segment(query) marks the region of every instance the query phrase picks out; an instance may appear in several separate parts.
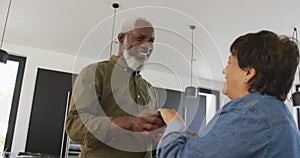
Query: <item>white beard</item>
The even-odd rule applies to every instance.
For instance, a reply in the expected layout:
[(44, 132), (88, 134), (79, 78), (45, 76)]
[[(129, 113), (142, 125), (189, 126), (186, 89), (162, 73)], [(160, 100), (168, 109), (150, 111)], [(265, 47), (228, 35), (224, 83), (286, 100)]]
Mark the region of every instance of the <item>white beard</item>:
[(129, 67), (130, 68), (135, 71), (140, 71), (145, 61), (146, 60), (142, 61), (137, 60), (135, 56), (134, 55), (130, 55), (127, 50), (126, 47), (123, 51), (123, 55), (125, 60), (127, 63)]
[[(128, 38), (126, 35), (124, 42), (123, 56), (125, 60), (129, 67), (130, 68), (134, 71), (140, 71), (142, 68), (144, 64), (148, 59), (148, 58), (153, 50), (151, 49), (144, 50), (145, 48), (138, 48), (142, 46), (138, 45), (137, 45), (129, 49), (127, 49), (127, 42)], [(136, 58), (136, 53), (142, 53), (137, 51), (141, 49), (145, 51), (147, 52), (147, 57), (143, 60), (141, 61)], [(129, 53), (130, 51), (134, 51), (130, 53)], [(131, 55), (132, 54), (134, 55)]]

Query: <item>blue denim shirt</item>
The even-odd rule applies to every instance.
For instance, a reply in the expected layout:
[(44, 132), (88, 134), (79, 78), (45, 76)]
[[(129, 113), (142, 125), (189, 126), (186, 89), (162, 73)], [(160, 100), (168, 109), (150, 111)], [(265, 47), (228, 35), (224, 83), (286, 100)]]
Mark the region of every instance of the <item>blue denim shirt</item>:
[(161, 158), (241, 158), (300, 158), (300, 134), (292, 116), (284, 103), (271, 96), (265, 95), (255, 92), (229, 102), (225, 105), (205, 127), (201, 128), (199, 134), (193, 137), (185, 129), (184, 124), (180, 122), (172, 121), (168, 126), (159, 144), (158, 156)]

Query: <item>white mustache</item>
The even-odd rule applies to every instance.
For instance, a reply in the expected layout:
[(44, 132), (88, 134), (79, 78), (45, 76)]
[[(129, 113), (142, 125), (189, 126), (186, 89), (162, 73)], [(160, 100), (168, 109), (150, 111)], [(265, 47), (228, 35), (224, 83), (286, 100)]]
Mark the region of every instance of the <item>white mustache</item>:
[(153, 49), (149, 48), (141, 47), (142, 46), (138, 46), (133, 49), (133, 50), (142, 55), (146, 56), (150, 56), (152, 52)]

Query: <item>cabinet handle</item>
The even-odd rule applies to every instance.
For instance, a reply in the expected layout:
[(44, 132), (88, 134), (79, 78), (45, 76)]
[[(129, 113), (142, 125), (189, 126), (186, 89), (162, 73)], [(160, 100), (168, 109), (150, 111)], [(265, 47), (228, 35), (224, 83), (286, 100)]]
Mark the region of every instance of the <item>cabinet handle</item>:
[[(69, 108), (70, 96), (70, 92), (69, 90), (67, 94), (66, 107), (64, 120), (63, 131), (62, 136), (61, 149), (60, 154), (60, 158), (63, 158), (63, 150), (64, 146), (65, 134), (65, 126), (68, 112)], [(67, 137), (66, 144), (66, 148), (64, 157), (67, 158), (69, 145), (69, 140)]]

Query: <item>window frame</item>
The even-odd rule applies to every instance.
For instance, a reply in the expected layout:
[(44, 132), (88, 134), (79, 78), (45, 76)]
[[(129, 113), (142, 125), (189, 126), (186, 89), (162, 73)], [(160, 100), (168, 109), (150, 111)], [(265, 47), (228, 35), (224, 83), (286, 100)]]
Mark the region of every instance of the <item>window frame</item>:
[(13, 94), (11, 109), (9, 116), (8, 127), (5, 140), (4, 147), (4, 152), (10, 152), (11, 150), (14, 132), (15, 127), (16, 119), (19, 103), (20, 96), (22, 85), (24, 74), (25, 67), (26, 61), (26, 57), (19, 56), (13, 55), (9, 55), (9, 56), (8, 60), (13, 61), (19, 62), (19, 66), (18, 68), (15, 86)]

